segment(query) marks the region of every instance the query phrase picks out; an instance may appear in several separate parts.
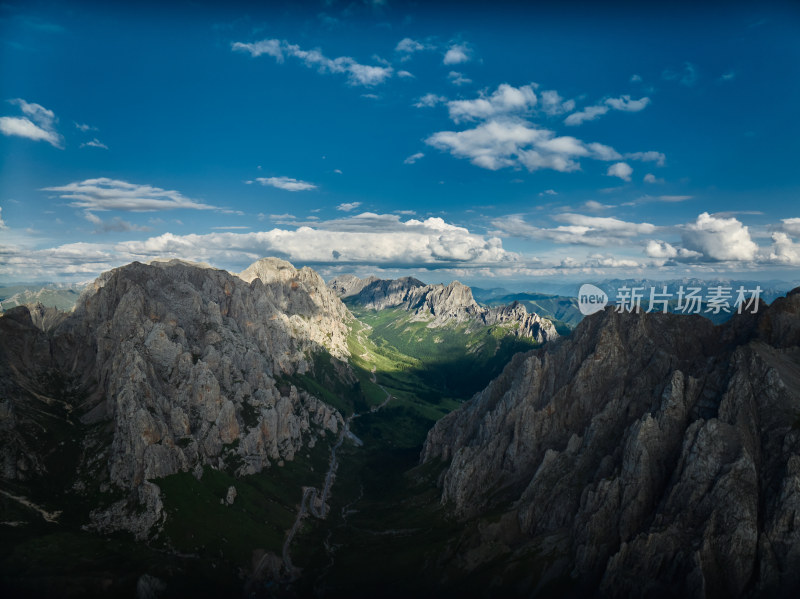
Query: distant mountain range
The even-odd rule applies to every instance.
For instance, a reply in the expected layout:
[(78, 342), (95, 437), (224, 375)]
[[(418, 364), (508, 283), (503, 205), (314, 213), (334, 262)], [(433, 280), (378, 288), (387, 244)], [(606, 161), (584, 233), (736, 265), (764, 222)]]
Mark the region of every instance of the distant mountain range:
[(69, 310), (75, 305), (82, 290), (86, 287), (86, 283), (72, 284), (46, 283), (33, 283), (29, 284), (12, 284), (0, 287), (0, 312), (21, 305), (39, 303), (46, 307), (53, 307), (62, 310)]

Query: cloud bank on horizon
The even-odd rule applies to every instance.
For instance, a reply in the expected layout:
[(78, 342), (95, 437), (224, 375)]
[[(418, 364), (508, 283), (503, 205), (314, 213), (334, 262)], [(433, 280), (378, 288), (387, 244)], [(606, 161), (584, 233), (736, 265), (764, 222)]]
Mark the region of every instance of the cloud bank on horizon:
[[(438, 2), (419, 8), (397, 2), (377, 5), (304, 4), (278, 14), (267, 7), (245, 16), (233, 4), (181, 19), (167, 12), (139, 19), (123, 6), (93, 12), (79, 3), (0, 8), (6, 56), (0, 127), (0, 281), (86, 279), (130, 261), (180, 257), (237, 271), (266, 254), (317, 267), (322, 273), (426, 271), (473, 280), (534, 277), (721, 276), (731, 273), (794, 279), (800, 264), (800, 176), (792, 143), (800, 129), (794, 114), (800, 90), (780, 74), (800, 57), (785, 50), (800, 17), (790, 4), (770, 3), (737, 11), (712, 23), (700, 12), (686, 13), (682, 40), (711, 40), (713, 44), (678, 43), (655, 10), (644, 8), (619, 21), (592, 14), (582, 19), (512, 4), (503, 12), (473, 4), (454, 17)], [(103, 87), (81, 85), (80, 72), (105, 72)], [(159, 49), (141, 41), (167, 33), (173, 37)], [(93, 40), (100, 37), (108, 50), (98, 55)], [(31, 28), (32, 18), (55, 26)]]

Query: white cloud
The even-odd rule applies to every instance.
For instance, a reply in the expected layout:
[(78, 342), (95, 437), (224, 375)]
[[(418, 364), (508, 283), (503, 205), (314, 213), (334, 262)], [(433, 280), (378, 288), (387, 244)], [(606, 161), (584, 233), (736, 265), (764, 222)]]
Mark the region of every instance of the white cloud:
[(352, 58), (346, 56), (333, 59), (327, 57), (318, 50), (303, 50), (298, 45), (290, 44), (285, 40), (270, 39), (252, 43), (236, 42), (232, 44), (232, 51), (247, 52), (254, 58), (266, 54), (275, 58), (278, 63), (283, 63), (286, 56), (298, 58), (309, 68), (317, 68), (322, 73), (346, 74), (351, 85), (373, 86), (382, 83), (393, 75), (393, 67), (386, 65), (382, 66), (364, 65), (357, 62)]
[(75, 127), (79, 130), (83, 132), (95, 131), (99, 130), (95, 127), (91, 126), (87, 124), (79, 123), (75, 122)]
[(637, 74), (633, 74), (630, 79), (630, 82), (635, 83), (644, 81), (643, 80), (641, 76)]
[(618, 177), (625, 181), (630, 181), (633, 170), (628, 164), (624, 162), (619, 162), (621, 163), (616, 163), (610, 166), (607, 171), (607, 176), (613, 176)]
[(361, 202), (352, 202), (348, 203), (344, 203), (337, 205), (336, 209), (340, 211), (349, 212), (361, 206)]
[(2, 207), (0, 207), (0, 230), (7, 229), (9, 229), (8, 228), (2, 217)]
[(649, 97), (644, 97), (637, 100), (632, 100), (630, 95), (623, 95), (618, 98), (607, 98), (602, 105), (594, 105), (585, 107), (582, 111), (575, 112), (569, 115), (565, 118), (564, 123), (569, 126), (576, 126), (588, 121), (594, 120), (607, 113), (611, 109), (628, 112), (636, 112), (644, 109), (650, 102)]
[(548, 115), (553, 116), (573, 111), (575, 107), (575, 100), (564, 100), (556, 90), (546, 90), (541, 92), (540, 97), (541, 102), (540, 103), (541, 109)]
[(593, 120), (607, 113), (609, 109), (607, 106), (595, 105), (597, 106), (588, 106), (581, 111), (570, 114), (565, 118), (564, 123), (569, 126), (576, 126), (581, 124), (584, 122)]
[(786, 233), (780, 232), (773, 232), (772, 237), (773, 243), (766, 257), (769, 262), (787, 265), (800, 266), (800, 244), (794, 242)]
[(88, 211), (84, 213), (84, 217), (85, 219), (93, 224), (98, 225), (102, 224), (102, 219), (96, 215)]
[(546, 139), (551, 136), (549, 131), (534, 128), (527, 123), (516, 121), (501, 121), (493, 120), (466, 131), (443, 131), (435, 133), (426, 140), (427, 144), (442, 150), (448, 151), (456, 157), (469, 158), (474, 165), (493, 170), (521, 163), (522, 150), (536, 141)]
[(518, 88), (503, 83), (488, 97), (483, 94), (478, 98), (471, 100), (455, 100), (447, 103), (450, 117), (455, 123), (472, 120), (485, 120), (496, 116), (517, 113), (525, 113), (532, 109), (537, 103), (537, 98), (532, 86), (526, 85)]
[(448, 65), (461, 64), (469, 61), (471, 52), (469, 48), (466, 44), (452, 44), (444, 55), (443, 64)]
[(613, 208), (613, 205), (603, 204), (594, 200), (589, 200), (584, 203), (584, 207), (589, 210), (594, 211), (601, 211)]
[(617, 236), (628, 237), (653, 233), (656, 229), (655, 225), (648, 223), (634, 223), (610, 217), (603, 217), (589, 216), (571, 213), (564, 213), (554, 217), (556, 220), (577, 226), (588, 227), (595, 231), (603, 233), (610, 233)]
[(38, 250), (8, 246), (0, 247), (0, 276), (17, 277), (21, 275), (50, 278), (72, 274), (92, 274), (136, 260), (145, 262), (158, 258), (175, 258), (241, 268), (264, 256), (276, 255), (287, 258), (296, 264), (349, 265), (367, 264), (373, 267), (386, 267), (435, 269), (455, 267), (469, 269), (519, 265), (519, 256), (503, 249), (501, 239), (471, 233), (468, 229), (450, 224), (439, 218), (401, 220), (399, 215), (363, 214), (290, 230), (277, 228), (269, 231), (249, 232), (216, 232), (205, 234), (178, 235), (169, 233), (139, 241), (128, 241), (117, 243), (76, 243)]
[(424, 153), (420, 152), (411, 155), (404, 160), (404, 164), (413, 164), (419, 160), (420, 159), (424, 157)]
[(29, 103), (21, 98), (9, 100), (11, 104), (17, 105), (25, 116), (21, 117), (0, 117), (0, 130), (4, 135), (22, 137), (35, 141), (45, 141), (58, 149), (63, 149), (63, 138), (55, 129), (56, 118), (53, 112), (36, 103)]
[(580, 170), (579, 158), (583, 157), (600, 160), (620, 159), (620, 155), (611, 147), (593, 143), (587, 144), (576, 138), (569, 136), (556, 137), (553, 131), (536, 127), (524, 120), (512, 118), (494, 118), (465, 131), (442, 131), (435, 133), (425, 140), (428, 145), (450, 152), (455, 157), (468, 159), (477, 166), (493, 170), (508, 167), (524, 167), (530, 171), (545, 169), (567, 172)]
[(472, 80), (464, 76), (461, 72), (452, 71), (448, 73), (448, 77), (453, 85), (459, 86), (471, 83)]
[(404, 70), (402, 70), (397, 72), (397, 76), (401, 78), (414, 78), (414, 75), (408, 71)]
[(686, 225), (682, 233), (683, 246), (688, 249), (699, 252), (707, 259), (717, 261), (733, 260), (738, 261), (750, 261), (755, 259), (758, 247), (751, 239), (748, 228), (735, 218), (717, 218), (705, 212), (698, 216), (696, 222)]
[(791, 234), (796, 235), (800, 235), (800, 218), (789, 218), (781, 220), (783, 230)]
[(443, 96), (437, 95), (433, 93), (428, 93), (419, 98), (417, 102), (413, 105), (418, 108), (429, 107), (433, 107), (438, 104), (446, 102), (447, 98)]
[(599, 143), (590, 143), (586, 146), (591, 152), (593, 157), (599, 160), (606, 161), (619, 160), (623, 157), (617, 151), (610, 147)]
[(650, 103), (650, 99), (648, 97), (644, 97), (638, 100), (631, 100), (630, 95), (623, 95), (618, 98), (610, 98), (606, 99), (605, 104), (616, 110), (630, 112), (637, 112), (642, 110)]
[(661, 184), (665, 183), (663, 178), (658, 178), (654, 175), (650, 173), (649, 173), (644, 176), (643, 181), (647, 183), (656, 184), (656, 183)]
[(405, 61), (410, 59), (412, 55), (418, 52), (435, 49), (434, 45), (425, 43), (406, 37), (399, 42), (395, 48), (395, 52), (401, 55), (401, 61)]
[(80, 147), (93, 147), (107, 150), (108, 146), (99, 141), (97, 138), (93, 138), (90, 142), (81, 143)]
[(309, 182), (302, 181), (297, 179), (284, 176), (278, 177), (258, 178), (254, 180), (265, 186), (271, 186), (280, 189), (292, 192), (312, 190), (317, 189), (317, 185)]
[(426, 46), (420, 42), (407, 37), (401, 40), (397, 45), (395, 49), (396, 52), (407, 53), (413, 53), (419, 51), (425, 50)]
[(497, 227), (498, 233), (516, 237), (551, 241), (561, 244), (586, 245), (600, 247), (622, 244), (638, 236), (652, 234), (657, 228), (649, 223), (635, 223), (609, 217), (597, 217), (571, 213), (565, 213), (554, 216), (555, 221), (567, 223), (551, 228), (538, 227), (528, 223), (519, 215), (513, 215), (492, 220), (492, 226)]
[(655, 162), (659, 166), (664, 166), (666, 157), (663, 153), (655, 151), (647, 151), (645, 152), (634, 152), (625, 154), (623, 158), (648, 162)]
[(669, 260), (677, 258), (684, 259), (692, 259), (700, 257), (702, 254), (699, 252), (676, 247), (667, 242), (662, 241), (650, 240), (645, 248), (645, 254), (649, 257), (662, 260)]
[(736, 77), (736, 73), (732, 68), (721, 75), (720, 80), (725, 81), (731, 81), (735, 79)]
[(108, 178), (97, 178), (66, 184), (68, 185), (43, 188), (43, 191), (57, 192), (60, 198), (70, 200), (70, 206), (87, 210), (103, 211), (114, 210), (136, 212), (184, 209), (206, 210), (219, 208), (184, 197), (179, 192), (146, 185), (140, 185)]

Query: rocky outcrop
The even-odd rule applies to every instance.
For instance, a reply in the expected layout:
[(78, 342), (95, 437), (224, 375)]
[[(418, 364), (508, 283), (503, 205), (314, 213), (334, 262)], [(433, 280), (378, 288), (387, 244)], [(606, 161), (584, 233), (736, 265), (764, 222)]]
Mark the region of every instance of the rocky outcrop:
[[(664, 314), (619, 314), (610, 308), (584, 320), (569, 338), (515, 358), (499, 377), (461, 409), (443, 418), (427, 436), (422, 461), (443, 460), (449, 463), (440, 480), (443, 501), (462, 519), (501, 512), (505, 527), (482, 528), (482, 547), (538, 548), (542, 581), (558, 579), (582, 593), (615, 597), (662, 596), (706, 597), (729, 596), (791, 596), (800, 586), (800, 483), (800, 289), (753, 314), (744, 314), (717, 328), (704, 318)], [(526, 593), (537, 594), (535, 580)]]
[(517, 302), (510, 305), (493, 308), (482, 307), (474, 300), (471, 289), (457, 281), (447, 284), (427, 285), (413, 277), (385, 280), (373, 278), (359, 279), (351, 274), (332, 279), (328, 286), (341, 296), (358, 305), (371, 310), (382, 310), (388, 308), (400, 308), (412, 313), (414, 320), (428, 322), (429, 327), (434, 328), (455, 324), (473, 322), (489, 326), (496, 325), (505, 325), (511, 334), (532, 339), (539, 343), (557, 338), (558, 334), (553, 324), (548, 320), (527, 312), (525, 306)]
[(363, 279), (351, 274), (346, 274), (334, 278), (328, 284), (329, 288), (341, 298), (347, 298), (358, 294), (367, 286), (379, 280), (376, 276), (369, 276)]
[[(338, 433), (344, 419), (338, 411), (292, 383), (293, 377), (313, 372), (318, 355), (346, 382), (356, 381), (345, 362), (348, 311), (317, 274), (306, 268), (298, 270), (282, 260), (264, 258), (237, 276), (221, 270), (174, 261), (146, 265), (135, 263), (103, 274), (82, 296), (71, 315), (58, 318), (18, 307), (1, 318), (3, 328), (14, 333), (0, 340), (0, 354), (9, 361), (2, 367), (15, 386), (0, 407), (0, 427), (15, 429), (16, 413), (45, 395), (34, 373), (37, 365), (48, 369), (81, 390), (79, 403), (71, 403), (66, 411), (85, 425), (109, 425), (109, 444), (87, 451), (78, 471), (88, 472), (91, 460), (101, 456), (102, 485), (128, 492), (128, 499), (91, 513), (94, 527), (102, 531), (126, 529), (143, 538), (163, 517), (157, 486), (150, 481), (182, 471), (195, 471), (203, 466), (226, 468), (240, 475), (254, 473), (283, 460), (292, 460), (297, 452), (327, 432)], [(42, 467), (34, 458), (25, 458), (26, 436), (19, 435), (3, 445), (4, 476), (11, 478)]]

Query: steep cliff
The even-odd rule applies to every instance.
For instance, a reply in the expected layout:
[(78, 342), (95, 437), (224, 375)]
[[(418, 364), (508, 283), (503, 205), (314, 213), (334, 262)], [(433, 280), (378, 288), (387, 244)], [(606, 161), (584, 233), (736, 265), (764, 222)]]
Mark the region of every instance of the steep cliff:
[(45, 457), (35, 447), (38, 424), (37, 404), (60, 407), (65, 422), (92, 432), (84, 438), (72, 488), (77, 494), (118, 489), (126, 497), (92, 511), (92, 526), (100, 530), (127, 529), (144, 538), (163, 519), (158, 487), (150, 481), (186, 470), (200, 475), (205, 465), (242, 475), (255, 473), (278, 462), (291, 460), (302, 447), (311, 446), (327, 431), (338, 433), (344, 419), (336, 409), (294, 384), (296, 377), (312, 373), (321, 356), (340, 380), (351, 383), (355, 380), (347, 365), (346, 335), (349, 312), (315, 272), (273, 259), (263, 259), (237, 277), (225, 271), (175, 261), (146, 265), (135, 263), (103, 274), (82, 296), (72, 314), (60, 318), (18, 307), (0, 319), (4, 402), (0, 426), (14, 431), (2, 440), (3, 477), (12, 481), (48, 474)]
[(606, 596), (793, 596), (800, 584), (800, 450), (800, 289), (766, 307), (762, 303), (757, 314), (744, 314), (717, 328), (701, 317), (654, 314), (619, 314), (610, 308), (583, 321), (569, 338), (515, 358), (500, 376), (462, 408), (441, 419), (428, 435), (421, 459), (450, 462), (440, 479), (443, 501), (461, 519), (501, 512), (500, 524), (481, 529), (480, 551), (459, 559), (467, 571), (499, 557), (510, 562), (534, 548), (540, 575), (527, 581), (526, 593), (545, 593), (554, 582), (579, 594), (596, 593)]

